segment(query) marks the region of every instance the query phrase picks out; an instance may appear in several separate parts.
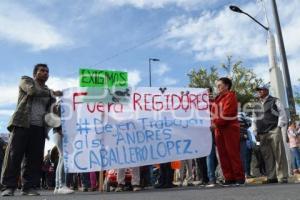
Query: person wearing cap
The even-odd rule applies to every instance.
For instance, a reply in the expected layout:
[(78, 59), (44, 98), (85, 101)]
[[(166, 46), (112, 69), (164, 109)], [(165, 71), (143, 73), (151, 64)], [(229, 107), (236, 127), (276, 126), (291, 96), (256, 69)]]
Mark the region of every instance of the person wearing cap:
[(262, 85), (258, 87), (257, 86), (256, 90), (258, 94), (259, 100), (254, 106), (253, 132), (256, 136), (258, 141), (260, 141), (260, 147), (265, 163), (267, 178), (266, 183), (287, 183), (288, 175), (288, 167), (286, 155), (283, 140), (281, 128), (287, 125), (287, 119), (285, 111), (279, 99), (274, 97), (269, 94), (269, 85)]

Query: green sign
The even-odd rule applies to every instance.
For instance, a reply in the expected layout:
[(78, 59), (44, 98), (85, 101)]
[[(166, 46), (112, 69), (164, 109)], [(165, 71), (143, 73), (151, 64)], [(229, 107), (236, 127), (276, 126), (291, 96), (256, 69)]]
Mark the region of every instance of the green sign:
[(80, 69), (80, 87), (93, 87), (108, 88), (117, 87), (121, 88), (129, 86), (128, 85), (128, 76), (127, 72), (117, 71), (102, 70), (86, 69)]

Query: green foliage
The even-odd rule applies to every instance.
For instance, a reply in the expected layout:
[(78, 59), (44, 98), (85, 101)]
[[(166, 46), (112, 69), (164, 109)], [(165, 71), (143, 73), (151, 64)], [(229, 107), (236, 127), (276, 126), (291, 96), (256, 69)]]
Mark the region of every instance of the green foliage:
[(208, 71), (206, 68), (202, 67), (199, 67), (201, 68), (197, 71), (193, 69), (188, 75), (190, 80), (189, 87), (200, 88), (198, 87), (204, 88), (214, 87), (215, 83), (219, 76), (217, 70), (217, 68), (213, 67), (211, 67)]
[[(249, 102), (253, 101), (256, 93), (255, 89), (259, 84), (264, 83), (262, 79), (257, 77), (253, 70), (244, 67), (242, 61), (239, 61), (232, 63), (232, 56), (228, 56), (226, 64), (222, 64), (220, 67), (230, 74), (230, 78), (231, 78), (233, 83), (232, 90), (237, 93), (237, 97), (242, 106)], [(211, 67), (207, 69), (203, 67), (200, 67), (199, 71), (193, 70), (188, 75), (190, 80), (189, 87), (199, 87), (204, 88), (213, 87), (214, 89), (216, 80), (223, 76), (219, 72), (216, 67)]]

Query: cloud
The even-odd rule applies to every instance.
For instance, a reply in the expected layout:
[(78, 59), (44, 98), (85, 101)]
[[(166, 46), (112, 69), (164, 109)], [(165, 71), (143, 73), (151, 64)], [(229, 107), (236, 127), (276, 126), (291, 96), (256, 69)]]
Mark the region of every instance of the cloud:
[(254, 73), (260, 78), (262, 78), (265, 83), (271, 82), (270, 81), (270, 74), (269, 70), (270, 68), (268, 63), (266, 62), (262, 62), (260, 63), (256, 63), (253, 68)]
[[(170, 19), (166, 25), (165, 31), (167, 34), (158, 41), (157, 45), (161, 47), (170, 48), (183, 52), (195, 55), (195, 59), (200, 61), (223, 60), (228, 55), (233, 55), (236, 57), (241, 57), (247, 59), (253, 59), (264, 58), (267, 56), (266, 33), (246, 16), (236, 16), (240, 14), (230, 12), (228, 5), (217, 11), (203, 11), (198, 17), (192, 17), (185, 15), (175, 17)], [(280, 10), (283, 15), (281, 19), (282, 23), (285, 42), (288, 54), (292, 55), (299, 52), (300, 48), (300, 43), (296, 42), (300, 33), (300, 15), (297, 8), (299, 8), (300, 3), (296, 0), (289, 1), (285, 0), (278, 5), (284, 10)], [(259, 6), (254, 2), (246, 4), (240, 6), (249, 13), (257, 13)], [(269, 19), (271, 15), (271, 11), (268, 11)], [(271, 24), (272, 31), (274, 29), (272, 23)], [(264, 20), (259, 18), (260, 22)]]
[(1, 93), (0, 103), (1, 105), (8, 104), (15, 104), (17, 102), (18, 92), (18, 86), (16, 85), (0, 85), (0, 89)]
[[(300, 15), (299, 10), (300, 4), (299, 0), (280, 0), (282, 1), (277, 1), (279, 16), (282, 28), (283, 37), (285, 45), (287, 52), (288, 55), (295, 55), (299, 56), (300, 47), (300, 43), (298, 42), (294, 42), (299, 40), (300, 28)], [(275, 33), (275, 24), (273, 18), (272, 12), (270, 7), (268, 12), (270, 16), (271, 26)]]
[(27, 44), (35, 51), (58, 47), (68, 46), (72, 44), (72, 41), (68, 38), (59, 33), (59, 32), (56, 28), (32, 13), (27, 9), (15, 3), (10, 2), (8, 3), (1, 1), (0, 4), (0, 22), (1, 26), (0, 31), (0, 40), (7, 40), (11, 42)]
[(59, 1), (60, 0), (50, 0), (52, 1), (46, 0), (30, 0), (34, 2), (30, 2), (32, 3), (37, 3), (43, 6), (52, 6), (56, 4), (56, 6)]
[(290, 74), (291, 81), (293, 85), (299, 85), (300, 82), (298, 81), (300, 78), (300, 69), (299, 65), (300, 61), (300, 57), (295, 57), (297, 58), (292, 58), (288, 59), (289, 70)]
[[(256, 58), (260, 58), (267, 55), (267, 49), (264, 31), (258, 34), (260, 30), (255, 26), (251, 26), (251, 22), (246, 17), (237, 19), (236, 14), (229, 10), (227, 6), (219, 11), (208, 11), (202, 12), (200, 16), (196, 17), (189, 17), (184, 15), (170, 19), (166, 26), (166, 30), (167, 34), (159, 41), (158, 45), (162, 47), (168, 47), (195, 55), (195, 59), (200, 61), (217, 60), (223, 60), (228, 55), (233, 55), (239, 57)], [(245, 10), (255, 10), (255, 4), (249, 4), (245, 6)]]
[(141, 81), (141, 75), (139, 70), (129, 70), (128, 73), (128, 84), (132, 87), (136, 87)]
[(13, 114), (14, 110), (5, 109), (1, 109), (0, 112), (0, 116), (11, 116)]
[(289, 55), (296, 55), (296, 53), (299, 57), (300, 46), (300, 42), (294, 42), (299, 40), (300, 28), (300, 15), (299, 13), (297, 17), (295, 14), (294, 18), (292, 18), (288, 24), (284, 25), (283, 30), (283, 35), (286, 48)]
[(174, 5), (178, 7), (181, 7), (185, 9), (193, 9), (202, 6), (202, 7), (211, 5), (216, 3), (218, 1), (216, 0), (200, 0), (202, 1), (196, 0), (108, 0), (104, 2), (100, 0), (98, 1), (98, 3), (103, 5), (103, 3), (109, 6), (125, 6), (127, 5), (132, 6), (136, 8), (143, 9), (154, 9), (163, 8), (167, 6)]
[(163, 63), (161, 64), (160, 64), (156, 67), (154, 67), (153, 73), (158, 75), (161, 76), (165, 74), (167, 72), (171, 70), (171, 69), (167, 64)]
[[(294, 88), (295, 88), (295, 86), (299, 85), (300, 73), (299, 62), (300, 64), (300, 58), (289, 58), (288, 60), (289, 70), (291, 82)], [(256, 63), (253, 68), (253, 70), (258, 76), (264, 80), (264, 82), (270, 82), (270, 74), (269, 70), (270, 68), (268, 63), (266, 62), (262, 62), (260, 63)], [(278, 64), (281, 70), (283, 78), (284, 81), (285, 79), (281, 64), (279, 62)]]
[(162, 86), (172, 86), (177, 84), (178, 82), (179, 81), (175, 79), (170, 77), (165, 77), (164, 79), (163, 77)]
[(71, 78), (57, 77), (49, 77), (49, 79), (46, 84), (47, 84), (50, 89), (57, 90), (61, 90), (67, 88), (74, 87), (78, 87), (79, 85), (79, 80), (75, 78)]

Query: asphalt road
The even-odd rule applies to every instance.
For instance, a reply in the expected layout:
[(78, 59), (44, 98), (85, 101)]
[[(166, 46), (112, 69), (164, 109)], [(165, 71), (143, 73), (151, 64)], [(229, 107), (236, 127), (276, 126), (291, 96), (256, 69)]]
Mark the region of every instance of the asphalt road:
[(53, 195), (52, 191), (41, 191), (41, 196), (32, 197), (26, 196), (20, 196), (20, 194), (17, 190), (14, 197), (1, 197), (1, 200), (10, 199), (20, 199), (25, 200), (29, 199), (34, 200), (79, 200), (83, 199), (88, 200), (201, 200), (205, 200), (209, 199), (214, 200), (295, 200), (300, 199), (300, 184), (273, 184), (271, 185), (257, 185), (253, 186), (231, 187), (218, 187), (210, 189), (205, 188), (197, 186), (193, 187), (187, 187), (168, 189), (149, 189), (138, 192), (123, 192), (119, 193), (113, 192), (108, 193), (106, 192), (102, 193), (98, 192), (77, 192), (73, 194), (69, 195)]

